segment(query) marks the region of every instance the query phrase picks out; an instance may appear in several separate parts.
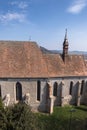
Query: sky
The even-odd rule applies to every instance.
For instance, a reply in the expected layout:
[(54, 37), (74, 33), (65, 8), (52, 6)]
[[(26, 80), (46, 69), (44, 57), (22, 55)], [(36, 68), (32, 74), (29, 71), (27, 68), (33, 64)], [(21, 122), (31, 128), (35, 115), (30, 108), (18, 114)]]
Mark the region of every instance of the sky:
[(67, 29), (67, 34), (69, 45), (69, 50), (71, 51), (76, 50), (83, 51), (87, 51), (87, 0), (4, 0), (0, 0), (0, 40), (5, 40), (24, 41), (36, 41), (40, 47), (41, 46), (42, 46), (48, 49), (53, 50), (62, 50), (62, 46), (64, 39), (66, 27)]

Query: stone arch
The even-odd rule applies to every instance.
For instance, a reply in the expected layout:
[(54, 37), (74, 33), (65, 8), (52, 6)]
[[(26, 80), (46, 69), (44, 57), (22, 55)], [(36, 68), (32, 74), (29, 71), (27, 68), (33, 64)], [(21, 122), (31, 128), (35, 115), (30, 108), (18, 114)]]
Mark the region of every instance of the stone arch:
[(16, 100), (21, 101), (22, 99), (22, 86), (20, 82), (17, 82), (16, 85)]
[(58, 84), (56, 81), (53, 86), (53, 96), (57, 96)]

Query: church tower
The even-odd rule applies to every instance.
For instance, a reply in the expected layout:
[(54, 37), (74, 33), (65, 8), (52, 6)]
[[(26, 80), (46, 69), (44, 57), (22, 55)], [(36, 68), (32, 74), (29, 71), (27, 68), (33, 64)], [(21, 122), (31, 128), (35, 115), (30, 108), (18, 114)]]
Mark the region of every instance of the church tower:
[(69, 47), (67, 36), (67, 30), (66, 28), (65, 36), (63, 44), (63, 60), (65, 61), (68, 54), (68, 45)]

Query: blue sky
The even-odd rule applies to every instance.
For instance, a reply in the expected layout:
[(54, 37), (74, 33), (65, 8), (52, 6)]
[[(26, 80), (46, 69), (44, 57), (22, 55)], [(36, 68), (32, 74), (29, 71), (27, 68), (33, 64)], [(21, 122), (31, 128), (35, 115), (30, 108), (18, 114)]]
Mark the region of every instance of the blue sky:
[(31, 40), (32, 41), (36, 41), (39, 45), (47, 48), (48, 49), (55, 49), (60, 50), (62, 49), (63, 39), (64, 41), (65, 30), (67, 27), (68, 32), (69, 50), (78, 50), (87, 51), (87, 0), (2, 0), (4, 1), (0, 1), (0, 40), (10, 40), (23, 41), (27, 41)]

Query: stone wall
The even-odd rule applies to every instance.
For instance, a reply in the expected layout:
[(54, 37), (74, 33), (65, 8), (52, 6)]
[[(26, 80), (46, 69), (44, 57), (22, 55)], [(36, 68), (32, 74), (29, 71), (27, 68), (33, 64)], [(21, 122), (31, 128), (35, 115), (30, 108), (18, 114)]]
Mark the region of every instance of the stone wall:
[(23, 101), (26, 94), (29, 93), (29, 104), (32, 108), (34, 110), (38, 109), (44, 111), (46, 110), (46, 81), (41, 80), (41, 88), (40, 97), (40, 101), (37, 100), (37, 80), (39, 79), (33, 80), (29, 80), (27, 81), (26, 79), (22, 79), (18, 80), (12, 79), (11, 80), (9, 79), (5, 80), (4, 79), (0, 80), (1, 91), (1, 95), (3, 102), (6, 102), (6, 95), (9, 94), (10, 96), (9, 106), (11, 104), (13, 104), (18, 102), (16, 99), (16, 83), (19, 82), (21, 84), (22, 88), (22, 101)]
[[(56, 82), (58, 85), (57, 92), (58, 90), (57, 94), (58, 95), (53, 97), (54, 99), (54, 105), (55, 105), (59, 106), (57, 105), (63, 106), (69, 104), (73, 105), (77, 105), (78, 99), (79, 97), (80, 99), (80, 104), (87, 104), (87, 99), (86, 101), (87, 97), (87, 77), (67, 77), (63, 78), (53, 79), (50, 81), (54, 90), (54, 83)], [(82, 94), (80, 94), (82, 81), (84, 81), (83, 90)], [(72, 94), (69, 93), (70, 89), (70, 83), (73, 82), (72, 90)], [(78, 94), (79, 91), (79, 96)], [(80, 81), (80, 85), (79, 83)]]
[[(22, 87), (22, 101), (23, 101), (26, 94), (29, 95), (29, 104), (32, 108), (34, 110), (46, 111), (47, 110), (48, 102), (47, 82), (48, 79), (41, 79), (42, 78), (38, 79), (0, 79), (1, 92), (1, 96), (4, 103), (6, 103), (8, 100), (8, 104), (13, 104), (19, 102), (16, 99), (16, 84), (17, 82), (21, 83)], [(49, 78), (49, 82), (50, 82), (52, 89), (52, 94), (55, 107), (56, 106), (63, 106), (69, 104), (78, 105), (78, 101), (79, 102), (82, 104), (86, 104), (87, 106), (87, 77), (64, 77), (62, 78)], [(39, 80), (41, 82), (40, 97), (40, 101), (37, 100), (37, 81)], [(84, 80), (83, 92), (80, 96), (78, 93), (79, 92), (80, 94), (79, 87), (79, 86), (82, 82)], [(54, 85), (55, 81), (57, 84), (57, 95), (55, 96), (53, 95)], [(69, 93), (70, 89), (70, 84), (71, 80), (73, 82), (72, 93), (72, 94)], [(81, 90), (81, 85), (80, 88)], [(80, 81), (80, 84), (79, 83)]]

